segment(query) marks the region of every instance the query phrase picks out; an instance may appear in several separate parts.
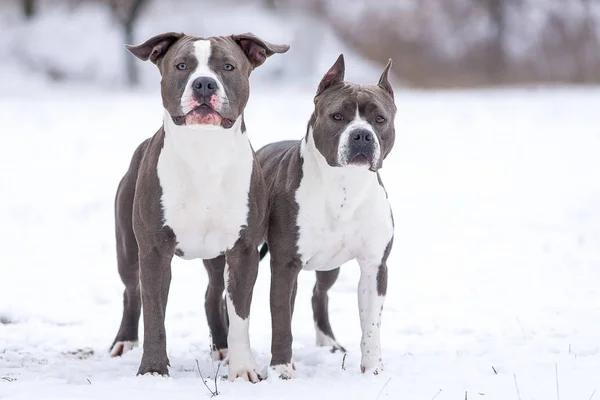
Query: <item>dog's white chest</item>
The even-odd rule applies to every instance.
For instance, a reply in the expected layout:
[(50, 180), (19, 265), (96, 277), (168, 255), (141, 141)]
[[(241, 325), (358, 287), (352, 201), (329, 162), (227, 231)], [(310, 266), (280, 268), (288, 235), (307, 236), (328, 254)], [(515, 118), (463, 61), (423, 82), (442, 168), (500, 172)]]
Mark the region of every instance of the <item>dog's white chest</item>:
[[(247, 224), (249, 207), (248, 199), (253, 163), (253, 157), (250, 145), (245, 136), (230, 138), (231, 132), (224, 131), (213, 135), (198, 131), (198, 136), (204, 136), (200, 142), (196, 136), (187, 141), (183, 138), (165, 135), (165, 143), (158, 160), (157, 171), (162, 193), (161, 201), (164, 215), (164, 224), (169, 226), (175, 233), (177, 242), (177, 249), (182, 252), (181, 257), (187, 259), (199, 258), (208, 259), (216, 257), (232, 247), (239, 237), (241, 229)], [(219, 137), (220, 133), (228, 137)]]
[(309, 155), (304, 152), (303, 175), (300, 185), (296, 193), (296, 200), (299, 207), (297, 221), (299, 231), (298, 248), (305, 270), (331, 270), (352, 259), (359, 259), (379, 261), (393, 234), (393, 226), (390, 207), (384, 189), (380, 186), (374, 173), (353, 167), (337, 168), (327, 166), (330, 170), (323, 171), (323, 167), (318, 168)]

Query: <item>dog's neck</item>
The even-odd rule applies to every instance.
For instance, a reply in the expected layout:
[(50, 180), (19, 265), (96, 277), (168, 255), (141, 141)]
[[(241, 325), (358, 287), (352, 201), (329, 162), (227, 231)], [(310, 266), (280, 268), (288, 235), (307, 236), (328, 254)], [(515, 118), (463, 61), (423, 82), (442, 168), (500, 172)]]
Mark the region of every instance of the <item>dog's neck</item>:
[(163, 120), (165, 136), (163, 150), (173, 153), (184, 163), (190, 165), (198, 165), (200, 158), (210, 162), (210, 170), (215, 171), (232, 162), (236, 162), (236, 154), (250, 146), (245, 130), (243, 118), (243, 114), (236, 120), (231, 128), (227, 129), (220, 126), (206, 125), (196, 125), (188, 126), (175, 124), (167, 111), (165, 109)]
[[(373, 186), (379, 184), (378, 180), (377, 173), (363, 167), (352, 166), (338, 167), (329, 165), (325, 158), (315, 145), (313, 134), (313, 128), (309, 127), (305, 140), (301, 140), (301, 150), (303, 177), (311, 180), (311, 188), (320, 188), (322, 193), (326, 193), (327, 201), (334, 207), (342, 206), (350, 213), (361, 204)], [(314, 196), (320, 196), (316, 192)]]

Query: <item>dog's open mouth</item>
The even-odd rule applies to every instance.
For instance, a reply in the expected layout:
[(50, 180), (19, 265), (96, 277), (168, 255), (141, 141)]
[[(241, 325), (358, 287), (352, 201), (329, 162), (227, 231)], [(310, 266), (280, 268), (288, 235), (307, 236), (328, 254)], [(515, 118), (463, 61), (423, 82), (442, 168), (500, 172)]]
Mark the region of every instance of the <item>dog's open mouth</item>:
[(203, 103), (185, 115), (172, 117), (176, 125), (206, 125), (221, 126), (225, 128), (229, 128), (233, 125), (233, 121), (223, 117), (208, 104)]

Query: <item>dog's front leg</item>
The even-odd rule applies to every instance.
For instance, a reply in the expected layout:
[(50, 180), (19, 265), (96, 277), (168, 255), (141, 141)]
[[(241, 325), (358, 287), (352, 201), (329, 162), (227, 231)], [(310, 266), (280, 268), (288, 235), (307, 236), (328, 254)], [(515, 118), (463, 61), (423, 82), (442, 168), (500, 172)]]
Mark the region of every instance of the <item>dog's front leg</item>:
[(361, 275), (358, 290), (358, 300), (362, 334), (361, 345), (362, 360), (361, 361), (361, 371), (372, 373), (376, 375), (383, 369), (381, 354), (380, 334), (381, 318), (387, 287), (387, 253), (382, 260), (359, 260), (361, 271)]
[(276, 254), (272, 253), (271, 260), (271, 285), (270, 294), (272, 325), (272, 343), (271, 347), (272, 357), (270, 365), (270, 370), (278, 377), (284, 379), (295, 378), (295, 368), (291, 362), (292, 356), (292, 337), (291, 324), (297, 285), (297, 279), (301, 266), (300, 260), (293, 260), (286, 262), (278, 263)]
[(150, 245), (140, 246), (139, 253), (142, 306), (144, 325), (144, 332), (143, 353), (138, 375), (149, 373), (156, 373), (167, 377), (169, 362), (166, 351), (166, 340), (165, 317), (171, 277), (171, 263), (175, 249), (175, 241), (174, 236), (170, 228), (166, 227), (157, 234), (157, 238)]
[(204, 260), (209, 279), (207, 290), (205, 296), (205, 310), (208, 324), (212, 340), (212, 356), (214, 361), (222, 361), (226, 359), (228, 350), (227, 346), (228, 324), (227, 310), (223, 296), (225, 288), (224, 271), (226, 263), (225, 256), (220, 256), (210, 260)]
[(239, 377), (254, 383), (258, 382), (261, 378), (258, 373), (251, 351), (249, 336), (249, 317), (253, 290), (258, 271), (259, 255), (257, 246), (248, 246), (238, 242), (226, 255), (225, 276), (226, 301), (229, 320), (229, 330), (227, 338), (229, 370), (229, 380), (233, 381)]

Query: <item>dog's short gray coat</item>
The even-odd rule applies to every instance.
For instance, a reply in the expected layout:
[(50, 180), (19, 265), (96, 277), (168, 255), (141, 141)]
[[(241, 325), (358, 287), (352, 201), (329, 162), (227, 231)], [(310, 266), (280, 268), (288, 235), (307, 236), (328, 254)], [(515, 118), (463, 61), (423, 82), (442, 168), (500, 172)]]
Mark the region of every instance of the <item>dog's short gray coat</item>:
[(355, 258), (361, 266), (361, 279), (359, 285), (359, 307), (363, 337), (361, 342), (362, 356), (362, 370), (377, 373), (382, 367), (380, 352), (379, 334), (381, 311), (387, 288), (387, 260), (393, 243), (393, 219), (386, 192), (378, 172), (393, 146), (395, 138), (394, 121), (396, 110), (388, 74), (391, 62), (387, 65), (377, 85), (358, 85), (344, 81), (344, 60), (341, 56), (321, 81), (315, 99), (315, 109), (308, 124), (307, 135), (300, 141), (287, 141), (270, 144), (256, 152), (268, 187), (270, 206), (268, 230), (266, 240), (271, 256), (271, 305), (273, 334), (271, 368), (277, 374), (285, 378), (293, 377), (291, 320), (297, 285), (297, 275), (301, 269), (317, 270), (317, 279), (312, 300), (318, 344), (330, 346), (334, 349), (343, 349), (336, 341), (329, 323), (327, 291), (337, 279), (340, 265)]
[(240, 377), (256, 382), (259, 378), (249, 347), (248, 318), (259, 258), (257, 249), (266, 231), (268, 202), (264, 180), (246, 133), (243, 114), (249, 95), (248, 79), (252, 70), (262, 64), (270, 55), (287, 51), (288, 47), (270, 44), (251, 34), (204, 38), (175, 33), (166, 33), (154, 37), (139, 46), (127, 46), (139, 58), (155, 62), (161, 73), (161, 92), (164, 109), (163, 126), (136, 149), (127, 172), (118, 187), (115, 203), (117, 257), (120, 276), (125, 285), (123, 317), (119, 330), (111, 348), (112, 355), (119, 355), (130, 349), (138, 339), (138, 322), (143, 304), (144, 328), (143, 354), (138, 374), (153, 373), (167, 375), (169, 362), (166, 349), (165, 315), (171, 277), (171, 261), (174, 255), (186, 258), (202, 258), (210, 277), (205, 297), (205, 308), (216, 358), (223, 358), (229, 349), (229, 379)]

